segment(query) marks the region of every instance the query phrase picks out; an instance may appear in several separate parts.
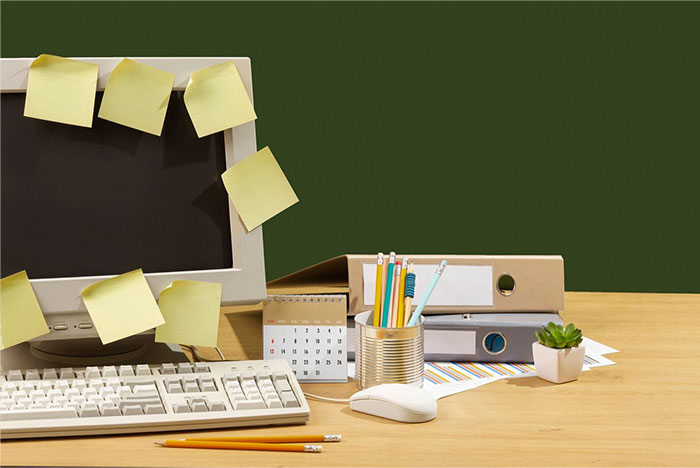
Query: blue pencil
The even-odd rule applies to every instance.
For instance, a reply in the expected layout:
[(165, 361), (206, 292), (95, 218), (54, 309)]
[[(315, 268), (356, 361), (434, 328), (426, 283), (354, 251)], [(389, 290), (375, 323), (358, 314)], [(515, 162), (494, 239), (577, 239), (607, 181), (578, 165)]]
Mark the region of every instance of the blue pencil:
[(408, 327), (417, 325), (418, 322), (424, 308), (438, 281), (439, 280), (444, 269), (447, 264), (447, 260), (443, 260), (438, 267), (427, 289), (415, 311), (414, 311), (408, 324), (407, 325)]
[(387, 277), (384, 300), (382, 318), (382, 327), (388, 327), (388, 323), (390, 311), (389, 309), (391, 300), (390, 302), (391, 295), (393, 274), (396, 252), (390, 252), (389, 263), (387, 267)]

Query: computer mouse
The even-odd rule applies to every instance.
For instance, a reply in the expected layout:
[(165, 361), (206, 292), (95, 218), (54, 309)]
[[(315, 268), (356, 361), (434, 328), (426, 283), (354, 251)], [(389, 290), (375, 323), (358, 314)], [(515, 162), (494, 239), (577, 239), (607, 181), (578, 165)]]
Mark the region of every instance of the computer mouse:
[(350, 408), (356, 411), (402, 422), (408, 422), (413, 423), (429, 421), (435, 418), (437, 413), (437, 403), (434, 397), (425, 389), (407, 384), (383, 384), (359, 391), (350, 397)]

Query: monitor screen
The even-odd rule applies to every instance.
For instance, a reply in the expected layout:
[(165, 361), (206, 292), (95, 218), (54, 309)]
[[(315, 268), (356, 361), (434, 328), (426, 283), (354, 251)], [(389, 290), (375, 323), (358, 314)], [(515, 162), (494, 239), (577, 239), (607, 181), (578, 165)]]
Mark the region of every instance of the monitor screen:
[(23, 117), (25, 93), (3, 93), (1, 100), (1, 160), (0, 252), (2, 276), (26, 269), (31, 278), (53, 278), (119, 274), (138, 268), (147, 273), (232, 268), (233, 260), (228, 198), (220, 177), (226, 169), (224, 137), (221, 132), (202, 138), (197, 137), (184, 104), (183, 91), (174, 91), (171, 96), (161, 137), (152, 135), (97, 118), (102, 93), (98, 91), (92, 128), (85, 128)]

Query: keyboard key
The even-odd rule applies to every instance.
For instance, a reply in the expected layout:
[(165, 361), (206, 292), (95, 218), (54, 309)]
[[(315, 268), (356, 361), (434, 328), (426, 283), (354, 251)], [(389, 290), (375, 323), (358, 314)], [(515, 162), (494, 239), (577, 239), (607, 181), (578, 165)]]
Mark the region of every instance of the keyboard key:
[(199, 392), (199, 387), (198, 387), (196, 382), (185, 382), (184, 387), (184, 392), (187, 393)]
[(145, 385), (135, 385), (132, 390), (132, 392), (136, 394), (141, 393), (146, 393), (150, 394), (153, 393), (157, 394), (157, 389), (155, 384), (149, 384)]
[(202, 379), (200, 382), (201, 391), (204, 392), (215, 392), (218, 390), (217, 389), (214, 382), (212, 378), (207, 378), (209, 379)]
[(100, 371), (98, 367), (92, 366), (90, 366), (85, 368), (85, 377), (89, 379), (92, 379), (101, 377)]
[(176, 382), (168, 383), (166, 387), (168, 393), (177, 394), (183, 393), (183, 390), (179, 382), (180, 381)]
[(147, 415), (154, 414), (165, 414), (165, 411), (162, 405), (158, 404), (147, 404), (144, 409), (144, 413)]
[(14, 382), (4, 382), (2, 385), (2, 390), (5, 391), (12, 392), (18, 389), (18, 384)]
[(87, 387), (87, 383), (82, 379), (77, 379), (72, 381), (71, 388), (75, 389), (81, 392)]
[(14, 392), (13, 393), (11, 397), (16, 403), (19, 399), (23, 398), (27, 398), (28, 396), (27, 392), (23, 390), (19, 390)]
[(223, 383), (225, 384), (229, 382), (234, 382), (238, 383), (239, 378), (240, 374), (237, 372), (227, 372), (229, 373), (225, 373), (222, 379)]
[(194, 372), (197, 373), (203, 373), (210, 372), (210, 370), (209, 366), (205, 363), (197, 362), (198, 363), (194, 363)]
[(287, 408), (292, 407), (298, 407), (300, 406), (293, 393), (293, 392), (289, 391), (285, 391), (280, 393), (280, 400), (282, 401), (283, 407)]
[(80, 417), (96, 417), (101, 416), (97, 406), (94, 402), (87, 402), (80, 408), (79, 413)]
[(111, 388), (114, 392), (118, 391), (119, 387), (121, 386), (120, 381), (118, 378), (109, 378), (106, 383), (105, 388)]
[(68, 368), (61, 368), (59, 372), (59, 378), (62, 379), (72, 379), (76, 377), (75, 373), (71, 367), (66, 367)]
[(291, 389), (291, 387), (288, 382), (285, 377), (285, 379), (279, 379), (275, 381), (275, 386), (278, 392), (283, 392), (292, 390)]
[(45, 397), (46, 396), (44, 392), (41, 390), (32, 390), (29, 394), (28, 396), (34, 401), (41, 397)]
[(200, 402), (195, 402), (191, 404), (192, 413), (193, 412), (207, 412), (208, 410), (206, 403), (202, 401), (198, 401)]
[(122, 411), (124, 416), (133, 415), (143, 415), (143, 411), (140, 405), (127, 405), (122, 408)]
[(285, 380), (286, 382), (286, 376), (285, 372), (280, 370), (275, 370), (272, 375), (272, 379), (275, 381), (280, 380)]
[(54, 385), (54, 388), (58, 389), (64, 392), (69, 388), (69, 382), (66, 380), (57, 380)]
[(266, 406), (263, 400), (236, 400), (232, 402), (232, 404), (235, 410), (259, 409), (265, 409)]
[(110, 402), (104, 402), (101, 406), (101, 411), (102, 416), (120, 416), (122, 415), (121, 411), (114, 403)]
[(277, 399), (270, 399), (267, 403), (269, 408), (283, 408), (281, 400)]
[(52, 389), (47, 392), (47, 397), (48, 397), (52, 400), (53, 400), (57, 397), (60, 397), (64, 394), (58, 389)]
[(43, 392), (47, 392), (49, 391), (53, 388), (52, 383), (47, 381), (44, 381), (37, 384), (36, 388), (45, 391)]
[(47, 380), (50, 379), (58, 379), (58, 376), (55, 368), (43, 368), (42, 378)]
[(25, 380), (38, 380), (40, 379), (40, 375), (38, 369), (29, 369), (25, 371)]
[(254, 380), (254, 376), (253, 372), (249, 371), (245, 371), (241, 373), (241, 381), (244, 382), (250, 380)]
[(191, 411), (189, 405), (185, 403), (178, 403), (172, 405), (173, 412), (177, 414), (184, 413), (190, 413)]
[(120, 377), (129, 377), (134, 376), (134, 371), (131, 365), (120, 365), (118, 373)]
[(30, 398), (26, 397), (24, 397), (17, 400), (16, 403), (23, 406), (25, 408), (29, 408), (33, 403), (33, 402)]
[(180, 374), (187, 374), (192, 373), (192, 365), (189, 363), (179, 363), (178, 366), (177, 372)]
[(138, 364), (136, 368), (136, 376), (138, 376), (151, 375), (151, 371), (149, 366), (145, 364)]
[(103, 380), (98, 378), (94, 378), (89, 380), (89, 386), (94, 389), (98, 390), (104, 386), (104, 382)]
[(110, 377), (115, 377), (118, 375), (115, 366), (104, 366), (102, 370), (102, 376), (107, 378)]
[(160, 370), (160, 373), (164, 375), (169, 375), (176, 374), (177, 372), (175, 367), (174, 364), (170, 363), (166, 363), (164, 364), (163, 364)]
[(0, 419), (4, 421), (38, 420), (39, 419), (53, 419), (76, 418), (78, 417), (77, 411), (72, 408), (64, 408), (60, 409), (50, 408), (43, 408), (45, 409), (31, 410), (20, 410), (0, 411)]
[(7, 376), (7, 380), (10, 381), (21, 381), (23, 380), (23, 376), (21, 370), (9, 370)]
[(224, 402), (218, 401), (214, 401), (210, 403), (209, 410), (212, 411), (225, 411), (226, 409)]

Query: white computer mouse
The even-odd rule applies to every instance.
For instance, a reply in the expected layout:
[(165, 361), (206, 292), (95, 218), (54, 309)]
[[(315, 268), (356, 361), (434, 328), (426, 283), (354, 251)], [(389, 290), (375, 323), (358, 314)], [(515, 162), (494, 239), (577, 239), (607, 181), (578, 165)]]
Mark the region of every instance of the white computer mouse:
[(437, 413), (437, 403), (435, 399), (429, 392), (422, 388), (405, 384), (382, 384), (358, 392), (350, 397), (350, 406), (353, 410), (397, 421), (414, 423), (428, 421), (434, 419)]

